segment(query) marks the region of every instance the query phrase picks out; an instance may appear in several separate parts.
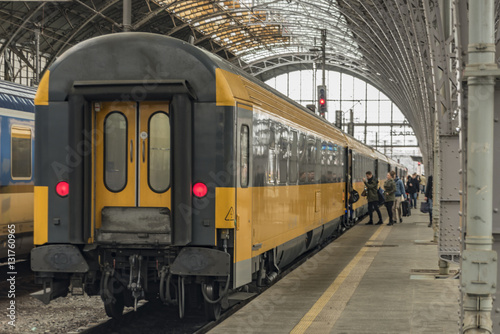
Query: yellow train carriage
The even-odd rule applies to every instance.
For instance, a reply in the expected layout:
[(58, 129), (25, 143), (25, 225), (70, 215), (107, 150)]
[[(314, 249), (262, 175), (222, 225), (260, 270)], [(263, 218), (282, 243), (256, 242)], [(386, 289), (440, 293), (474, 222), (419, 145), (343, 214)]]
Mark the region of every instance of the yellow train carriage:
[(235, 192), (236, 202), (226, 201), (234, 195), (224, 195), (223, 190), (219, 190), (216, 200), (216, 226), (221, 229), (233, 226), (228, 222), (228, 215), (236, 220), (235, 257), (236, 279), (249, 270), (253, 274), (260, 268), (261, 254), (273, 250), (277, 256), (275, 267), (279, 268), (289, 263), (294, 256), (288, 256), (283, 249), (296, 256), (310, 247), (317, 245), (319, 241), (332, 235), (345, 217), (346, 207), (346, 153), (347, 141), (343, 133), (324, 121), (285, 99), (276, 92), (270, 93), (268, 89), (242, 76), (219, 69), (217, 69), (217, 105), (234, 106), (244, 113), (251, 110), (252, 114), (253, 137), (251, 159), (252, 178), (253, 186), (224, 190), (228, 192)]
[[(364, 170), (370, 162), (375, 166), (373, 151), (345, 135), (326, 121), (219, 58), (184, 42), (163, 36), (141, 33), (124, 33), (94, 38), (73, 47), (53, 64), (42, 79), (36, 100), (36, 125), (35, 242), (37, 246), (32, 252), (32, 266), (37, 281), (47, 288), (35, 295), (46, 303), (72, 290), (101, 295), (108, 315), (117, 318), (121, 316), (124, 306), (135, 306), (140, 299), (159, 299), (168, 304), (178, 304), (181, 317), (184, 313), (184, 295), (191, 294), (203, 301), (210, 319), (217, 318), (224, 300), (233, 290), (253, 282), (263, 284), (273, 280), (278, 272), (301, 254), (337, 235), (348, 223), (349, 165), (356, 171)], [(360, 215), (364, 205), (362, 198), (355, 208)], [(353, 176), (354, 187), (360, 191), (358, 175)]]

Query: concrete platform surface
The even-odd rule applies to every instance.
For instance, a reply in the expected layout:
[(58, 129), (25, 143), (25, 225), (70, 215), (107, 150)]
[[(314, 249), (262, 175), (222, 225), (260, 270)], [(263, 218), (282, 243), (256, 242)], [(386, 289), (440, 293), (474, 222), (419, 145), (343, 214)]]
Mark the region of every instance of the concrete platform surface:
[[(459, 299), (458, 280), (452, 276), (457, 267), (451, 266), (452, 275), (442, 278), (435, 278), (438, 268), (437, 245), (432, 243), (433, 229), (427, 227), (428, 216), (414, 209), (411, 217), (405, 217), (403, 223), (392, 226), (382, 225), (364, 225), (366, 218), (318, 253), (208, 333), (333, 333), (337, 334), (392, 333), (458, 333)], [(380, 210), (386, 214), (385, 207)]]

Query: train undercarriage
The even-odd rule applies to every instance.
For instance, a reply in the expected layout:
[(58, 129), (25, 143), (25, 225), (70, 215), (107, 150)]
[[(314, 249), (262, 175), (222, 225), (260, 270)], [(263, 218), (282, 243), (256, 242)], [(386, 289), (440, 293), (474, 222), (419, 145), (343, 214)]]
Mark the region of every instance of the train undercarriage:
[[(218, 249), (202, 247), (175, 247), (171, 246), (154, 248), (138, 248), (96, 245), (81, 248), (71, 245), (48, 245), (36, 248), (32, 253), (32, 263), (35, 263), (36, 282), (43, 285), (43, 290), (32, 295), (47, 304), (53, 299), (66, 296), (70, 291), (72, 295), (100, 295), (107, 315), (116, 319), (121, 317), (125, 307), (137, 308), (139, 300), (151, 301), (160, 300), (164, 305), (177, 306), (180, 318), (184, 317), (188, 308), (203, 309), (208, 320), (217, 320), (223, 310), (231, 306), (230, 295), (238, 291), (251, 292), (258, 292), (260, 287), (266, 286), (273, 282), (282, 268), (290, 263), (302, 252), (295, 246), (282, 252), (276, 248), (262, 254), (254, 259), (252, 279), (252, 283), (235, 288), (232, 275), (234, 266), (231, 260), (232, 248)], [(337, 224), (333, 234), (328, 238), (315, 239), (319, 242), (308, 250), (324, 245), (351, 226), (349, 222)], [(306, 237), (296, 244), (310, 243), (310, 239)]]

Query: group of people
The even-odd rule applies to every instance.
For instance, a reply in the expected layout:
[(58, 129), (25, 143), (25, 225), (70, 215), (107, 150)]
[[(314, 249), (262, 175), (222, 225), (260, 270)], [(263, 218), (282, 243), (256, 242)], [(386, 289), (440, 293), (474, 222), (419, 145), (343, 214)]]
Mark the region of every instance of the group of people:
[[(410, 197), (410, 206), (416, 209), (418, 194), (422, 191), (425, 195), (425, 200), (430, 202), (430, 210), (429, 214), (430, 220), (429, 227), (432, 226), (432, 176), (427, 180), (424, 176), (420, 176), (415, 173), (407, 178), (406, 187), (402, 180), (398, 177), (394, 171), (390, 171), (387, 175), (387, 179), (384, 183), (383, 188), (384, 188), (385, 204), (389, 217), (389, 223), (386, 225), (391, 226), (398, 222), (402, 224), (402, 207), (401, 203)], [(382, 216), (379, 207), (379, 182), (373, 175), (371, 171), (367, 171), (366, 176), (363, 180), (366, 189), (369, 215), (370, 218), (366, 225), (373, 225), (373, 211), (377, 213), (379, 220), (375, 225), (383, 225)]]
[[(402, 180), (397, 177), (395, 172), (393, 170), (387, 174), (387, 179), (384, 183), (385, 206), (386, 206), (389, 217), (389, 221), (388, 225), (391, 226), (398, 222), (402, 224), (402, 217), (401, 202), (406, 199), (406, 192)], [(368, 207), (370, 220), (365, 225), (370, 225), (374, 224), (373, 219), (373, 211), (377, 212), (379, 220), (375, 225), (379, 225), (383, 224), (381, 213), (378, 206), (379, 205), (378, 180), (375, 179), (371, 171), (366, 171), (366, 178), (363, 178), (367, 192)]]
[(412, 176), (408, 175), (406, 185), (406, 192), (409, 194), (410, 198), (410, 207), (416, 209), (417, 205), (418, 194), (421, 192), (425, 195), (425, 189), (427, 180), (426, 180), (425, 176), (421, 176), (416, 174), (415, 172)]

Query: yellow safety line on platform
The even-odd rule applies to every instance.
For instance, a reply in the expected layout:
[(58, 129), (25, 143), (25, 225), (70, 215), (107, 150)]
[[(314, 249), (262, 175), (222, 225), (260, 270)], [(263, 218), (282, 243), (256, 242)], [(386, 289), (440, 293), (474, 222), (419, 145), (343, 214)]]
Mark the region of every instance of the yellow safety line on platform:
[[(334, 281), (294, 328), (290, 333), (293, 334), (303, 334), (311, 325), (342, 284), (356, 266), (361, 259), (370, 248), (363, 246), (361, 249), (351, 261), (337, 277)], [(379, 227), (368, 241), (367, 241), (366, 245), (377, 239), (380, 234), (386, 225), (384, 224)]]

